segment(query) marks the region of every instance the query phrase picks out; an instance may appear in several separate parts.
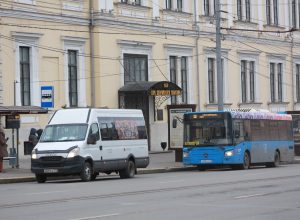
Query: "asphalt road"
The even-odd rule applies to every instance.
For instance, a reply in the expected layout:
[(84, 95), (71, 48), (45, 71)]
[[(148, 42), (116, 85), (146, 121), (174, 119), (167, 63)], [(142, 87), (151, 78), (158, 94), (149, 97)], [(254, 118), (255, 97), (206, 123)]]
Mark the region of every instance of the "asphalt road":
[(75, 180), (51, 181), (44, 184), (30, 183), (4, 184), (0, 186), (0, 219), (10, 220), (49, 220), (82, 220), (109, 219), (141, 220), (208, 219), (220, 219), (224, 220), (243, 219), (252, 220), (265, 219), (296, 220), (300, 219), (300, 164), (281, 165), (277, 168), (258, 168), (242, 171), (225, 170), (193, 171), (138, 175), (132, 179), (121, 179), (117, 176), (99, 178), (95, 181), (86, 183)]

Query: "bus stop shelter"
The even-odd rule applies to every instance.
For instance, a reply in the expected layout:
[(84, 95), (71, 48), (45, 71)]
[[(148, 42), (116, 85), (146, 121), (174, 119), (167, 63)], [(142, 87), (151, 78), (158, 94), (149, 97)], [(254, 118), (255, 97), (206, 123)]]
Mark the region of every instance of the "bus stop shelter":
[[(12, 146), (13, 154), (15, 151), (15, 156), (14, 154), (12, 158), (14, 158), (13, 161), (15, 163), (16, 167), (19, 167), (19, 137), (20, 119), (20, 115), (25, 114), (46, 114), (48, 113), (48, 109), (42, 108), (38, 106), (0, 106), (0, 118), (5, 117), (5, 123), (6, 124), (2, 125), (5, 129), (12, 129)], [(16, 129), (16, 146), (15, 148), (14, 139), (14, 132)]]

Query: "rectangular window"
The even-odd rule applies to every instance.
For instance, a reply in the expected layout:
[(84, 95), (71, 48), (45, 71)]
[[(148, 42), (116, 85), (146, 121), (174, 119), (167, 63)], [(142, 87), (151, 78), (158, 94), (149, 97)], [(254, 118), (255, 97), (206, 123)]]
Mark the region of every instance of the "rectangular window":
[(78, 75), (77, 70), (78, 72), (78, 67), (77, 58), (78, 52), (74, 50), (68, 50), (68, 75), (69, 93), (69, 97), (70, 107), (77, 107), (78, 105)]
[(277, 65), (277, 72), (278, 88), (278, 101), (281, 102), (283, 101), (283, 97), (282, 84), (282, 65), (283, 64), (279, 63)]
[(238, 20), (242, 21), (243, 19), (243, 12), (242, 14), (243, 9), (242, 4), (242, 0), (237, 0), (237, 12)]
[(211, 0), (204, 0), (204, 12), (205, 16), (210, 16), (210, 5), (209, 1)]
[(300, 64), (296, 64), (296, 94), (297, 102), (300, 102)]
[(266, 0), (266, 16), (267, 24), (270, 25), (271, 25), (272, 21), (271, 14), (271, 2), (270, 1), (272, 0)]
[(297, 21), (296, 23), (296, 16), (297, 18), (296, 13), (296, 0), (292, 0), (292, 27), (295, 28), (296, 28), (297, 24), (296, 25)]
[(274, 21), (274, 25), (277, 26), (278, 26), (278, 1), (277, 0), (273, 0), (273, 9)]
[(246, 14), (246, 21), (249, 22), (251, 21), (251, 9), (250, 0), (245, 0)]
[(275, 63), (270, 63), (270, 90), (271, 98), (271, 102), (275, 102)]
[[(177, 57), (175, 56), (170, 56), (170, 81), (176, 84), (177, 84)], [(176, 104), (177, 102), (176, 96), (171, 96), (171, 104)]]
[(214, 87), (215, 83), (215, 59), (213, 58), (208, 58), (208, 82), (209, 98), (209, 103), (215, 103), (215, 91)]
[(181, 57), (181, 79), (182, 95), (182, 101), (183, 103), (187, 103), (187, 82), (188, 84), (187, 79), (187, 57)]
[(30, 88), (30, 48), (28, 47), (21, 47), (19, 48), (20, 58), (20, 83), (21, 101), (21, 105), (23, 106), (27, 106), (31, 105), (31, 101), (30, 96), (31, 95)]
[(143, 118), (135, 117), (98, 117), (98, 122), (100, 126), (101, 139), (104, 141), (113, 140), (130, 140), (143, 139), (147, 139), (147, 136), (145, 123)]
[(128, 3), (128, 0), (121, 0), (121, 3)]
[(250, 61), (250, 100), (248, 101), (254, 102), (255, 100), (255, 80), (254, 76), (255, 72), (255, 63), (254, 61)]
[(141, 0), (136, 0), (134, 1), (135, 5), (141, 5)]
[(172, 0), (166, 0), (166, 9), (171, 10), (172, 10)]
[(131, 82), (148, 81), (148, 59), (147, 55), (126, 54), (124, 54), (124, 55), (124, 84), (127, 84)]
[(243, 60), (241, 62), (241, 77), (242, 93), (242, 102), (245, 103), (247, 102), (247, 78), (246, 73), (247, 65), (247, 61)]
[(183, 11), (183, 0), (177, 0), (177, 10), (181, 12)]

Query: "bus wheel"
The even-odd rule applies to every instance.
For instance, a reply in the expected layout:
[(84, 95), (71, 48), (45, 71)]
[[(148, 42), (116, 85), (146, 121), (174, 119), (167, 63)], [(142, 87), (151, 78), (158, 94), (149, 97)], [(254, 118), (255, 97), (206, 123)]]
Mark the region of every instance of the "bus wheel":
[(82, 181), (87, 182), (91, 180), (92, 178), (92, 168), (90, 163), (89, 162), (85, 162), (83, 166), (83, 168), (80, 174), (80, 177)]
[(250, 156), (248, 152), (246, 152), (244, 153), (243, 164), (240, 165), (240, 169), (244, 169), (243, 170), (251, 168), (250, 167)]
[(45, 183), (47, 179), (47, 176), (40, 174), (36, 174), (36, 179), (38, 183)]
[(127, 164), (127, 167), (123, 170), (122, 170), (119, 172), (120, 178), (124, 179), (125, 178), (130, 178), (134, 177), (135, 173), (136, 170), (134, 162), (131, 160), (129, 160)]
[(278, 167), (280, 162), (280, 155), (278, 151), (276, 151), (274, 157), (274, 162), (268, 163), (265, 165), (268, 167)]

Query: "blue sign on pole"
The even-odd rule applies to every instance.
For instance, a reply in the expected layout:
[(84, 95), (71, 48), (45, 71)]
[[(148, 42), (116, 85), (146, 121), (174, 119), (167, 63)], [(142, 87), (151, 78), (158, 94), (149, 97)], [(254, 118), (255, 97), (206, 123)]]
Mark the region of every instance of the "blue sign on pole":
[(54, 97), (53, 86), (41, 86), (41, 107), (46, 108), (53, 108), (54, 106)]

